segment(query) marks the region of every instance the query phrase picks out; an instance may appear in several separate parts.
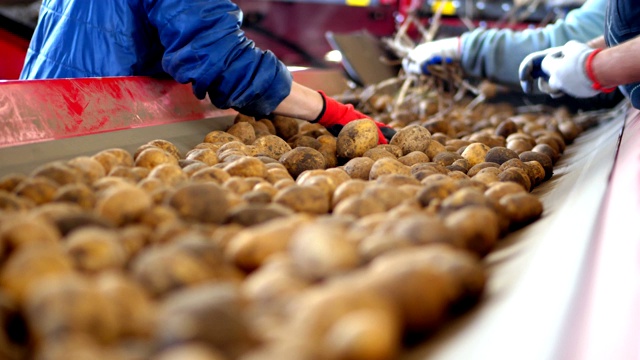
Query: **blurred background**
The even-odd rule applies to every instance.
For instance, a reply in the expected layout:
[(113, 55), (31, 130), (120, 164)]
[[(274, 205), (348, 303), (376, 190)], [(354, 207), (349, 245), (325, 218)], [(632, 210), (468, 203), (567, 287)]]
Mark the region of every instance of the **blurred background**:
[[(341, 58), (327, 38), (328, 33), (343, 35), (355, 34), (359, 36), (365, 34), (375, 39), (392, 36), (412, 8), (416, 9), (421, 20), (427, 27), (433, 17), (435, 10), (442, 6), (442, 17), (438, 37), (455, 35), (474, 27), (503, 27), (520, 28), (540, 26), (563, 17), (569, 9), (581, 6), (582, 0), (463, 0), (457, 1), (439, 0), (338, 0), (237, 0), (236, 2), (244, 12), (244, 31), (260, 48), (272, 50), (286, 65), (323, 68), (341, 66)], [(36, 24), (41, 1), (17, 0), (0, 0), (0, 51), (3, 55), (0, 61), (0, 79), (18, 79), (30, 39)]]

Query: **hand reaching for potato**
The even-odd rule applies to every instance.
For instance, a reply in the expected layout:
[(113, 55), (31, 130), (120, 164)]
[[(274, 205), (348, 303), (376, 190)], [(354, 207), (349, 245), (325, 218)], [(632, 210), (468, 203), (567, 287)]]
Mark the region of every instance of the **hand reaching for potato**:
[[(352, 121), (371, 118), (358, 111), (350, 104), (343, 104), (327, 96), (324, 92), (319, 91), (323, 99), (323, 110), (318, 117), (317, 122), (329, 130), (334, 136), (338, 136), (339, 133), (343, 126)], [(388, 143), (395, 133), (395, 130), (384, 124), (371, 119), (378, 126), (379, 144), (388, 144)]]

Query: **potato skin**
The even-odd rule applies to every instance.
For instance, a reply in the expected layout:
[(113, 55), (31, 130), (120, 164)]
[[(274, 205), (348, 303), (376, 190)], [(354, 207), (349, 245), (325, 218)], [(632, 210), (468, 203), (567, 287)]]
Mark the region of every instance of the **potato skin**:
[(369, 119), (362, 119), (353, 121), (344, 126), (337, 137), (337, 153), (338, 157), (351, 159), (357, 157), (363, 156), (366, 151), (375, 147), (378, 145), (378, 129), (375, 123)]
[(402, 150), (403, 155), (406, 155), (414, 151), (426, 152), (431, 141), (431, 134), (427, 128), (413, 124), (415, 125), (410, 125), (398, 130), (391, 140), (390, 145), (398, 145)]
[(196, 221), (208, 223), (221, 223), (226, 219), (228, 208), (228, 201), (224, 190), (219, 186), (210, 182), (203, 182), (201, 183), (190, 183), (179, 188), (166, 199), (166, 203), (175, 209), (182, 218), (189, 221)]
[(312, 148), (306, 147), (298, 147), (287, 152), (280, 157), (279, 162), (283, 164), (292, 177), (295, 179), (302, 173), (307, 170), (318, 169), (325, 169), (326, 165), (324, 156), (318, 151)]

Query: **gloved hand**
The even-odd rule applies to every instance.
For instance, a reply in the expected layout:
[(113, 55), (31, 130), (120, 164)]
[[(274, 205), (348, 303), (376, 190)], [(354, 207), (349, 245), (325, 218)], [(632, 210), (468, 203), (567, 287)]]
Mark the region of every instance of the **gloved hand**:
[(555, 92), (549, 88), (547, 82), (549, 78), (548, 74), (543, 71), (541, 67), (541, 63), (545, 56), (553, 52), (559, 51), (561, 47), (555, 47), (531, 53), (524, 58), (519, 67), (519, 76), (521, 87), (525, 93), (530, 94), (534, 92), (535, 88), (535, 83), (538, 82), (539, 89), (554, 97), (562, 94)]
[(541, 69), (549, 75), (548, 85), (550, 89), (557, 91), (561, 91), (572, 96), (580, 98), (592, 97), (598, 94), (600, 89), (594, 86), (594, 81), (588, 76), (588, 65), (587, 60), (590, 54), (596, 50), (583, 43), (572, 40), (568, 42), (557, 51), (552, 52), (545, 56), (541, 63)]
[(403, 59), (402, 63), (404, 71), (411, 74), (430, 74), (427, 68), (430, 65), (438, 64), (443, 62), (448, 63), (455, 61), (460, 60), (461, 56), (461, 50), (460, 37), (453, 37), (433, 41), (418, 45)]
[(323, 110), (315, 121), (327, 128), (334, 136), (338, 136), (339, 133), (343, 126), (352, 121), (363, 119), (370, 119), (375, 122), (378, 128), (379, 144), (387, 144), (396, 132), (390, 127), (382, 123), (375, 121), (369, 117), (358, 111), (350, 104), (343, 104), (328, 96), (322, 91), (317, 91), (322, 95), (323, 101)]

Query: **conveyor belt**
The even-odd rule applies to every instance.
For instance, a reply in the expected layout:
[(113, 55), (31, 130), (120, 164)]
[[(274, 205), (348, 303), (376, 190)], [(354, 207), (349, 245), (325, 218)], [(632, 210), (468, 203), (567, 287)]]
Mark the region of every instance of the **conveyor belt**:
[[(633, 141), (640, 129), (640, 115), (624, 106), (602, 117), (600, 125), (585, 132), (569, 146), (555, 168), (553, 178), (534, 189), (545, 205), (543, 217), (535, 223), (508, 236), (486, 259), (490, 275), (485, 297), (476, 307), (406, 353), (402, 359), (574, 359), (631, 358), (638, 353), (637, 341), (639, 337), (637, 317), (640, 306), (640, 285), (632, 279), (638, 274), (640, 237), (634, 227), (640, 213), (638, 147)], [(148, 127), (133, 127), (116, 131), (104, 131), (52, 141), (30, 141), (21, 145), (0, 147), (0, 176), (13, 171), (27, 172), (39, 164), (97, 152), (110, 147), (121, 147), (131, 151), (147, 141), (158, 138), (170, 140), (184, 151), (201, 141), (210, 130), (226, 128), (235, 114), (219, 112), (202, 119), (159, 124)], [(609, 304), (612, 299), (618, 300), (613, 307)]]

